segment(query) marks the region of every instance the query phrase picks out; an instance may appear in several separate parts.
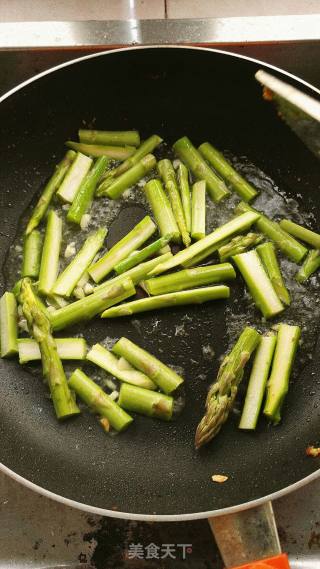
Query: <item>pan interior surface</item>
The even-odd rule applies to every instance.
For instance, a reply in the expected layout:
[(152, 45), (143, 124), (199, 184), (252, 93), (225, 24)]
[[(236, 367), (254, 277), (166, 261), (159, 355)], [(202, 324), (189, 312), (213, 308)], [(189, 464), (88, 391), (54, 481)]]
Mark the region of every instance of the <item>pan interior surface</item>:
[[(190, 516), (240, 505), (280, 491), (317, 471), (317, 462), (305, 456), (305, 448), (319, 437), (320, 397), (319, 377), (320, 361), (319, 342), (316, 337), (316, 306), (311, 303), (297, 316), (304, 319), (307, 342), (301, 349), (303, 355), (284, 406), (282, 423), (274, 429), (261, 420), (255, 434), (238, 431), (239, 414), (236, 409), (216, 439), (199, 453), (193, 447), (195, 429), (202, 415), (208, 387), (215, 377), (221, 357), (244, 324), (263, 325), (247, 298), (242, 304), (244, 289), (240, 282), (231, 285), (231, 302), (220, 301), (107, 321), (95, 320), (74, 329), (76, 333), (82, 331), (89, 344), (105, 340), (109, 343), (124, 335), (183, 372), (185, 379), (185, 407), (174, 422), (166, 423), (137, 416), (131, 428), (123, 435), (107, 437), (88, 410), (79, 418), (58, 425), (39, 376), (20, 366), (16, 361), (0, 360), (1, 460), (5, 466), (29, 481), (55, 494), (88, 506), (143, 516)], [(177, 48), (147, 49), (125, 50), (83, 60), (55, 71), (27, 85), (3, 101), (0, 106), (1, 124), (0, 146), (2, 159), (0, 204), (2, 216), (0, 238), (1, 286), (6, 287), (18, 257), (10, 246), (21, 231), (21, 225), (54, 166), (63, 154), (63, 141), (75, 138), (78, 128), (87, 126), (111, 130), (138, 128), (143, 138), (157, 132), (169, 146), (178, 138), (186, 134), (197, 145), (207, 140), (236, 157), (244, 172), (256, 179), (262, 191), (277, 191), (288, 212), (293, 203), (313, 214), (315, 228), (320, 221), (319, 164), (311, 153), (277, 116), (274, 107), (262, 100), (260, 87), (253, 78), (261, 64), (218, 52)], [(109, 226), (108, 246), (113, 244), (144, 216), (147, 210), (142, 196), (134, 196), (120, 203), (117, 215), (109, 216), (106, 209), (100, 219)], [(212, 484), (212, 474), (226, 474), (229, 478), (225, 484)], [(247, 322), (243, 311), (248, 306)]]

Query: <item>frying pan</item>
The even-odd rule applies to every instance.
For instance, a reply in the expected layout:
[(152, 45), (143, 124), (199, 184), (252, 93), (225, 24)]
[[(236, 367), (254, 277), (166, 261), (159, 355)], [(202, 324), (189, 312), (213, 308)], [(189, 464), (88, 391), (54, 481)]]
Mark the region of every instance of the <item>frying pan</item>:
[[(1, 459), (3, 471), (42, 493), (76, 507), (100, 514), (148, 520), (185, 520), (231, 513), (279, 496), (317, 477), (320, 473), (317, 462), (305, 456), (304, 448), (319, 437), (320, 391), (314, 383), (320, 372), (320, 343), (316, 344), (312, 361), (301, 369), (290, 389), (283, 413), (285, 420), (276, 428), (269, 428), (263, 420), (254, 435), (237, 430), (238, 417), (233, 414), (217, 438), (199, 453), (193, 449), (194, 430), (202, 414), (207, 390), (217, 371), (219, 358), (229, 346), (226, 331), (226, 303), (222, 301), (195, 307), (185, 307), (142, 315), (138, 318), (91, 322), (72, 331), (83, 331), (89, 343), (100, 341), (107, 336), (115, 338), (125, 335), (168, 363), (184, 368), (186, 403), (183, 412), (170, 424), (137, 417), (132, 427), (123, 435), (111, 437), (105, 435), (88, 411), (81, 418), (58, 424), (39, 377), (26, 371), (16, 361), (0, 360)], [(259, 68), (271, 69), (268, 65), (233, 54), (206, 49), (181, 47), (148, 47), (120, 50), (88, 56), (52, 69), (23, 84), (3, 97), (0, 106), (1, 140), (0, 200), (1, 210), (0, 261), (4, 268), (1, 285), (4, 290), (10, 267), (11, 245), (21, 228), (22, 219), (63, 153), (62, 141), (74, 137), (79, 126), (87, 124), (110, 129), (138, 128), (144, 138), (157, 132), (170, 144), (186, 133), (196, 145), (207, 139), (238, 156), (244, 155), (272, 178), (289, 196), (296, 197), (298, 187), (301, 201), (310, 208), (320, 222), (319, 165), (316, 159), (279, 119), (271, 106), (262, 100), (260, 87), (253, 78)], [(108, 247), (114, 243), (146, 214), (141, 207), (126, 204), (119, 217), (109, 226)], [(319, 93), (308, 84), (273, 67), (274, 74), (319, 99)], [(228, 474), (228, 483), (214, 486), (210, 476), (217, 473)], [(204, 358), (202, 349), (207, 343), (215, 349), (215, 360)], [(186, 314), (191, 318), (183, 336), (176, 332)], [(233, 294), (243, 294), (241, 288)]]

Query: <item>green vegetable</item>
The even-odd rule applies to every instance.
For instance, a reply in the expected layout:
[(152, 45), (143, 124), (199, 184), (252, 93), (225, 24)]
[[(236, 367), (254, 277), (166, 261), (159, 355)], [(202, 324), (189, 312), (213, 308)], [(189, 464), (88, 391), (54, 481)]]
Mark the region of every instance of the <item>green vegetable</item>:
[(69, 380), (69, 387), (96, 413), (106, 419), (115, 430), (120, 432), (126, 429), (134, 419), (129, 415), (114, 401), (90, 378), (79, 369), (76, 369), (71, 376)]
[(299, 326), (292, 326), (285, 324), (280, 324), (278, 328), (278, 334), (277, 341), (271, 374), (268, 383), (266, 403), (264, 409), (264, 414), (272, 421), (276, 423), (280, 422), (280, 411), (285, 397), (288, 391), (290, 375), (301, 334), (301, 330)]
[(120, 305), (104, 311), (101, 318), (113, 318), (121, 316), (126, 316), (141, 312), (175, 306), (193, 304), (200, 304), (212, 300), (224, 298), (228, 298), (230, 294), (230, 290), (228, 286), (221, 285), (219, 286), (202, 288), (166, 294), (145, 298)]
[(145, 374), (163, 391), (167, 394), (170, 394), (176, 390), (183, 382), (183, 378), (176, 373), (176, 372), (149, 353), (128, 339), (123, 337), (113, 346), (112, 351), (119, 356), (124, 358), (133, 366)]
[(207, 190), (213, 201), (219, 202), (221, 200), (227, 197), (230, 193), (222, 179), (216, 175), (214, 171), (209, 166), (197, 149), (192, 144), (186, 136), (180, 139), (172, 146), (179, 157), (191, 171), (198, 180), (205, 180), (206, 184)]
[(245, 366), (260, 342), (261, 336), (254, 328), (246, 327), (242, 332), (236, 343), (230, 352), (223, 360), (219, 369), (216, 382), (212, 384), (209, 390), (206, 402), (206, 411), (197, 428), (195, 438), (195, 445), (198, 449), (216, 436), (227, 419), (232, 408), (238, 391), (238, 387), (242, 379)]
[(1, 358), (13, 356), (18, 352), (17, 340), (17, 305), (15, 295), (11, 292), (5, 292), (0, 300), (0, 329), (1, 351)]
[(149, 279), (140, 283), (149, 295), (159, 295), (184, 290), (190, 289), (194, 287), (216, 283), (236, 278), (236, 274), (233, 267), (229, 262), (224, 264), (210, 265), (203, 267), (197, 267), (188, 269)]
[(28, 277), (36, 279), (39, 274), (41, 258), (42, 248), (42, 238), (41, 234), (38, 230), (34, 230), (27, 235), (26, 235), (24, 240), (23, 257), (22, 273), (22, 277)]
[(89, 268), (88, 272), (95, 282), (99, 282), (112, 271), (119, 262), (128, 257), (129, 254), (134, 251), (146, 241), (147, 241), (156, 230), (156, 226), (149, 216), (146, 216), (124, 237), (105, 254), (105, 255)]
[(147, 416), (169, 421), (172, 417), (173, 409), (173, 398), (158, 392), (151, 391), (138, 387), (129, 384), (123, 383), (120, 388), (119, 405), (126, 410), (142, 414)]
[(232, 187), (244, 201), (251, 201), (258, 195), (258, 191), (245, 179), (238, 173), (224, 157), (222, 153), (220, 152), (209, 143), (207, 142), (201, 144), (198, 149), (201, 154), (225, 181), (230, 183)]
[(251, 251), (234, 256), (233, 258), (245, 281), (249, 289), (251, 295), (256, 305), (262, 313), (265, 318), (271, 318), (282, 312), (284, 308), (266, 272), (256, 251)]
[(54, 210), (51, 210), (48, 215), (43, 247), (40, 266), (38, 290), (41, 294), (48, 295), (50, 292), (56, 280), (59, 268), (59, 258), (62, 239), (62, 220)]

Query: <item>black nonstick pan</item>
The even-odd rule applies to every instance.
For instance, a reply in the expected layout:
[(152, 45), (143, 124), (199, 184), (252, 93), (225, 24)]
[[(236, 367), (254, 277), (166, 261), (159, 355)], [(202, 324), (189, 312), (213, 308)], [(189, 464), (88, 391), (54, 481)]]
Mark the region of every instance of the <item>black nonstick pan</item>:
[[(95, 320), (73, 332), (83, 331), (89, 343), (127, 336), (168, 363), (182, 368), (185, 376), (185, 408), (175, 421), (169, 424), (138, 417), (131, 428), (120, 436), (108, 437), (89, 413), (84, 411), (81, 418), (60, 424), (55, 419), (50, 401), (38, 375), (22, 368), (16, 361), (0, 360), (0, 406), (1, 438), (0, 453), (3, 470), (33, 488), (74, 506), (103, 514), (142, 519), (177, 520), (206, 517), (236, 510), (282, 494), (320, 475), (319, 463), (305, 455), (307, 444), (319, 442), (320, 397), (320, 344), (316, 334), (317, 322), (310, 305), (311, 317), (306, 324), (313, 332), (308, 354), (298, 368), (283, 410), (283, 422), (276, 428), (270, 428), (263, 419), (254, 435), (237, 430), (239, 415), (235, 412), (216, 439), (202, 451), (195, 451), (193, 443), (195, 428), (202, 415), (206, 392), (217, 371), (220, 357), (227, 349), (230, 339), (228, 302), (219, 302), (146, 314), (137, 317), (103, 321)], [(197, 48), (173, 47), (147, 48), (118, 50), (87, 57), (62, 65), (27, 82), (2, 98), (0, 108), (0, 189), (1, 224), (0, 239), (1, 286), (4, 290), (16, 259), (10, 246), (21, 229), (22, 218), (35, 201), (46, 179), (64, 152), (63, 141), (75, 137), (78, 128), (87, 125), (110, 129), (139, 129), (143, 138), (155, 133), (161, 135), (170, 146), (179, 136), (188, 135), (196, 145), (208, 139), (220, 148), (227, 150), (252, 172), (252, 163), (289, 199), (295, 200), (320, 223), (319, 163), (315, 157), (278, 117), (273, 106), (264, 101), (254, 75), (259, 68), (271, 69), (265, 64), (229, 53)], [(133, 201), (123, 203), (117, 219), (109, 221), (108, 246), (112, 245), (145, 215), (144, 206)], [(319, 99), (319, 92), (297, 79), (273, 68), (274, 74)], [(212, 484), (212, 474), (226, 474), (229, 478), (225, 484)], [(236, 285), (230, 303), (243, 297), (242, 284)]]

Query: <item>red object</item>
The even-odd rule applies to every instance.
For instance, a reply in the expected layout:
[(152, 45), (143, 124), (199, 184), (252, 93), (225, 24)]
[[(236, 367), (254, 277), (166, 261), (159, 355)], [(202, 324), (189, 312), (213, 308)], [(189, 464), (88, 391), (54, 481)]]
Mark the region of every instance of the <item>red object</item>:
[(286, 554), (282, 554), (274, 557), (258, 561), (253, 562), (233, 568), (234, 569), (290, 569), (288, 558)]

